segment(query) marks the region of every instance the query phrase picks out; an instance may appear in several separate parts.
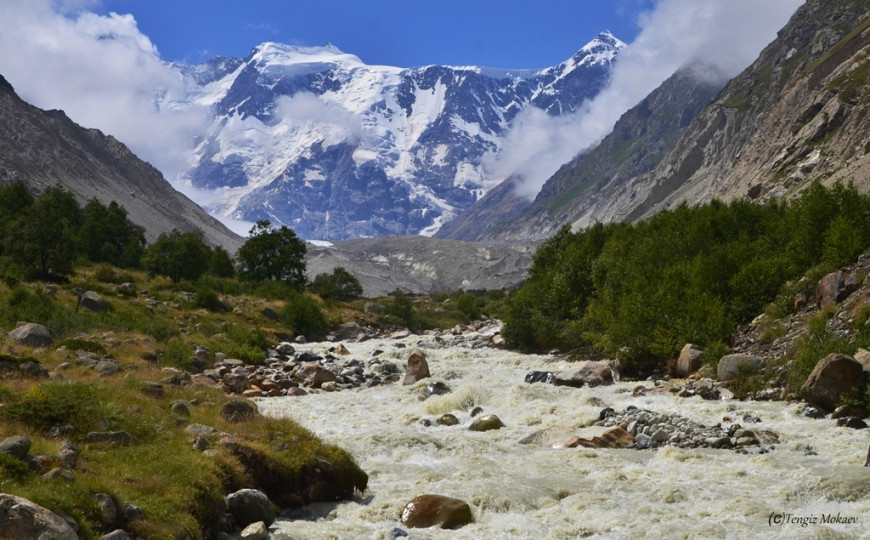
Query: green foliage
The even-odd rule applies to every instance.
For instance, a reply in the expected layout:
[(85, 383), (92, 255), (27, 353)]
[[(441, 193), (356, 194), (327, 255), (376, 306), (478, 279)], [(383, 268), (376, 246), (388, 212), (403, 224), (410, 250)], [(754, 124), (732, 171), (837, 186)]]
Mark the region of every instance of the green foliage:
[(208, 310), (208, 311), (220, 313), (227, 311), (227, 307), (214, 290), (201, 284), (196, 289), (193, 300), (194, 307)]
[(796, 338), (794, 346), (794, 354), (788, 372), (788, 382), (792, 390), (796, 391), (804, 384), (819, 360), (833, 353), (852, 354), (855, 349), (855, 344), (849, 337), (840, 335), (828, 328), (827, 322), (834, 313), (834, 309), (828, 308), (813, 316), (808, 323), (806, 333)]
[(108, 207), (95, 199), (87, 203), (82, 211), (82, 224), (78, 231), (78, 246), (83, 255), (92, 262), (103, 262), (120, 267), (129, 268), (138, 267), (145, 245), (144, 228), (131, 222), (127, 217), (127, 211), (113, 200)]
[(73, 425), (81, 432), (87, 432), (90, 425), (96, 418), (99, 405), (99, 397), (96, 389), (87, 384), (58, 381), (46, 381), (34, 386), (13, 402), (0, 409), (0, 415), (6, 419), (19, 422), (36, 429), (44, 430), (54, 426), (68, 423)]
[(218, 246), (213, 249), (208, 270), (208, 274), (218, 277), (227, 278), (231, 278), (235, 276), (235, 270), (232, 259), (227, 251), (222, 246)]
[(72, 274), (72, 267), (76, 254), (76, 232), (81, 222), (81, 211), (74, 197), (69, 191), (57, 186), (51, 186), (32, 204), (20, 211), (17, 218), (7, 224), (5, 228), (4, 251), (23, 267), (27, 274), (37, 278), (51, 280), (61, 280)]
[(573, 349), (590, 345), (618, 358), (626, 371), (641, 373), (663, 368), (687, 341), (704, 346), (724, 342), (737, 326), (752, 319), (775, 298), (780, 310), (789, 310), (795, 293), (808, 285), (796, 279), (811, 269), (814, 275), (852, 260), (870, 246), (870, 198), (858, 193), (854, 186), (836, 185), (827, 189), (816, 182), (791, 203), (714, 202), (691, 208), (685, 205), (661, 213), (642, 223), (599, 225), (574, 233), (565, 227), (539, 247), (526, 283), (508, 296), (501, 315), (505, 323), (503, 334), (509, 342), (525, 350)]
[(183, 339), (179, 337), (173, 337), (167, 340), (167, 341), (164, 349), (158, 358), (159, 365), (167, 367), (174, 367), (194, 371), (192, 361), (194, 352), (192, 347)]
[(239, 276), (243, 279), (256, 282), (271, 281), (281, 281), (301, 291), (306, 283), (304, 258), (306, 253), (305, 243), (297, 238), (294, 231), (285, 226), (276, 229), (269, 221), (261, 220), (250, 230), (250, 236), (238, 251)]
[(266, 360), (265, 350), (271, 345), (267, 336), (261, 329), (234, 324), (228, 324), (224, 328), (222, 333), (217, 336), (207, 344), (211, 349), (225, 354), (229, 357), (242, 360), (249, 364), (260, 365)]
[(356, 277), (351, 274), (343, 267), (336, 267), (331, 274), (323, 273), (317, 275), (311, 283), (309, 290), (327, 300), (350, 301), (360, 297), (363, 291), (361, 284)]
[(142, 266), (150, 273), (169, 277), (175, 284), (184, 279), (194, 281), (207, 271), (211, 258), (211, 251), (202, 239), (202, 232), (198, 230), (194, 231), (184, 232), (175, 229), (168, 233), (161, 234), (155, 242), (146, 248), (142, 258)]
[(476, 295), (469, 293), (463, 293), (458, 299), (456, 305), (457, 310), (461, 312), (468, 320), (474, 320), (481, 317), (481, 311), (480, 300)]
[(385, 307), (385, 312), (394, 323), (403, 325), (411, 329), (417, 329), (420, 321), (415, 311), (412, 299), (397, 289), (393, 295), (392, 300)]
[(10, 454), (0, 454), (0, 476), (17, 480), (22, 480), (32, 473), (29, 467), (26, 463)]
[(301, 335), (310, 340), (319, 340), (324, 338), (329, 329), (329, 324), (316, 299), (310, 296), (300, 293), (293, 293), (286, 300), (285, 306), (279, 312), (279, 320), (285, 325), (291, 328), (297, 336)]

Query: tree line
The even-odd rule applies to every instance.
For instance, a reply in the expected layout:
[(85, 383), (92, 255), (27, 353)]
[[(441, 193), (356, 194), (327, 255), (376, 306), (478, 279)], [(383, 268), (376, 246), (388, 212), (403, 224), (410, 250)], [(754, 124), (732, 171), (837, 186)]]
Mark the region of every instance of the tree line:
[(210, 247), (199, 230), (183, 231), (176, 229), (159, 235), (153, 243), (147, 245), (144, 228), (129, 219), (125, 208), (113, 201), (106, 205), (93, 198), (82, 207), (72, 192), (59, 185), (49, 186), (36, 198), (20, 182), (0, 187), (0, 262), (6, 275), (10, 273), (10, 266), (18, 269), (22, 278), (62, 281), (69, 277), (77, 263), (103, 263), (122, 268), (143, 270), (153, 275), (168, 276), (175, 284), (184, 280), (193, 282), (206, 275), (256, 283), (279, 282), (296, 291), (308, 288), (328, 299), (348, 300), (362, 295), (362, 288), (354, 276), (341, 267), (328, 274), (317, 275), (311, 283), (307, 281), (305, 264), (306, 244), (287, 226), (276, 227), (267, 221), (258, 221), (234, 258), (221, 246)]
[(818, 276), (854, 260), (870, 246), (870, 199), (850, 185), (837, 184), (829, 188), (815, 182), (793, 201), (771, 201), (763, 204), (743, 200), (726, 203), (716, 201), (692, 208), (684, 204), (636, 224), (599, 224), (574, 233), (566, 226), (542, 245), (535, 254), (527, 282), (505, 300), (503, 336), (516, 346), (529, 351), (595, 349), (615, 357), (626, 371), (640, 374), (663, 368), (687, 342), (722, 348), (739, 324), (749, 322), (780, 294), (795, 290), (795, 282), (808, 272)]

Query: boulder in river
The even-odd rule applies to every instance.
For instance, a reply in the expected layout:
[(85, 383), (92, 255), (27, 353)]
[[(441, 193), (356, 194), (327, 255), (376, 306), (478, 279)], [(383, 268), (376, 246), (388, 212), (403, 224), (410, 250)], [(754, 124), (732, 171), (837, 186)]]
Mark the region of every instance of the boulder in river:
[(592, 361), (582, 361), (578, 368), (554, 373), (552, 383), (557, 386), (563, 386), (580, 387), (587, 386), (592, 387), (613, 384), (613, 378), (610, 369), (598, 362)]
[(674, 367), (674, 375), (681, 378), (684, 378), (701, 368), (701, 357), (703, 354), (703, 350), (688, 342), (682, 349)]
[(473, 421), (469, 428), (470, 431), (486, 431), (499, 429), (505, 426), (498, 416), (494, 415), (484, 415)]
[(427, 494), (416, 497), (405, 506), (401, 515), (402, 522), (405, 526), (415, 528), (427, 528), (437, 525), (445, 529), (457, 528), (472, 522), (473, 518), (469, 505), (463, 501), (455, 498), (432, 494)]
[(408, 359), (408, 364), (403, 383), (403, 385), (408, 385), (413, 384), (420, 380), (430, 377), (429, 367), (424, 353), (418, 349), (414, 348), (411, 352)]
[(260, 521), (264, 522), (267, 526), (272, 524), (275, 519), (275, 513), (271, 503), (266, 494), (261, 491), (254, 489), (243, 489), (230, 494), (226, 498), (227, 506), (234, 519), (239, 528), (243, 528), (249, 525)]
[(723, 356), (719, 361), (717, 369), (717, 376), (719, 380), (731, 380), (738, 377), (742, 365), (744, 369), (756, 370), (761, 368), (764, 362), (762, 358), (758, 356), (746, 354), (737, 353)]
[(835, 353), (827, 356), (819, 361), (800, 390), (801, 397), (810, 403), (831, 410), (836, 408), (842, 397), (859, 392), (864, 388), (863, 366), (850, 356)]

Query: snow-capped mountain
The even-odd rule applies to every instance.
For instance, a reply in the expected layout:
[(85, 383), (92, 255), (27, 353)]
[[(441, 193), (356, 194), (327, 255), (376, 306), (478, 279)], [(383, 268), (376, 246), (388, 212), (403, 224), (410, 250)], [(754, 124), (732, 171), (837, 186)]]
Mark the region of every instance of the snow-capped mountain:
[(504, 179), (493, 177), (483, 166), (483, 156), (497, 154), (513, 120), (525, 109), (532, 106), (555, 116), (569, 114), (607, 85), (613, 61), (625, 44), (604, 31), (567, 61), (540, 71), (513, 71), (471, 67), (428, 66), (408, 69), (366, 65), (358, 58), (332, 47), (297, 47), (274, 43), (262, 43), (246, 59), (216, 58), (196, 67), (179, 66), (192, 88), (186, 98), (189, 103), (211, 107), (213, 122), (195, 151), (195, 161), (184, 177), (196, 188), (219, 189), (221, 201), (208, 209), (215, 215), (249, 221), (264, 219), (291, 227), (303, 238), (333, 240), (399, 234), (430, 235)]

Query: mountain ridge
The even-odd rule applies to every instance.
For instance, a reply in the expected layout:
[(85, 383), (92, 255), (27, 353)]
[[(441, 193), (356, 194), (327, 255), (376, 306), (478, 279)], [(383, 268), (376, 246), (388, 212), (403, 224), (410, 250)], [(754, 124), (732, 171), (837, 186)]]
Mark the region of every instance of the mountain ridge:
[(20, 180), (32, 193), (41, 193), (46, 187), (59, 183), (69, 189), (83, 202), (95, 198), (104, 204), (115, 201), (126, 209), (130, 220), (144, 227), (146, 238), (151, 241), (174, 228), (185, 230), (201, 229), (208, 244), (222, 246), (232, 253), (241, 245), (241, 238), (172, 187), (157, 169), (136, 157), (124, 144), (98, 130), (85, 128), (71, 121), (63, 111), (38, 109), (22, 100), (8, 81), (0, 75), (0, 123), (5, 126), (6, 135), (0, 138), (0, 184), (7, 185)]
[(221, 200), (209, 209), (222, 216), (249, 221), (265, 219), (294, 228), (302, 238), (332, 240), (398, 234), (432, 234), (501, 180), (489, 176), (482, 163), (484, 156), (498, 154), (503, 136), (523, 109), (534, 108), (553, 116), (569, 114), (608, 84), (611, 65), (625, 44), (604, 31), (564, 62), (541, 70), (507, 70), (433, 65), (411, 68), (366, 65), (356, 57), (332, 47), (297, 47), (274, 43), (260, 44), (246, 59), (216, 58), (198, 66), (177, 68), (187, 77), (190, 87), (186, 102), (213, 107), (213, 124), (195, 150), (195, 164), (181, 178), (197, 188), (221, 189)]

